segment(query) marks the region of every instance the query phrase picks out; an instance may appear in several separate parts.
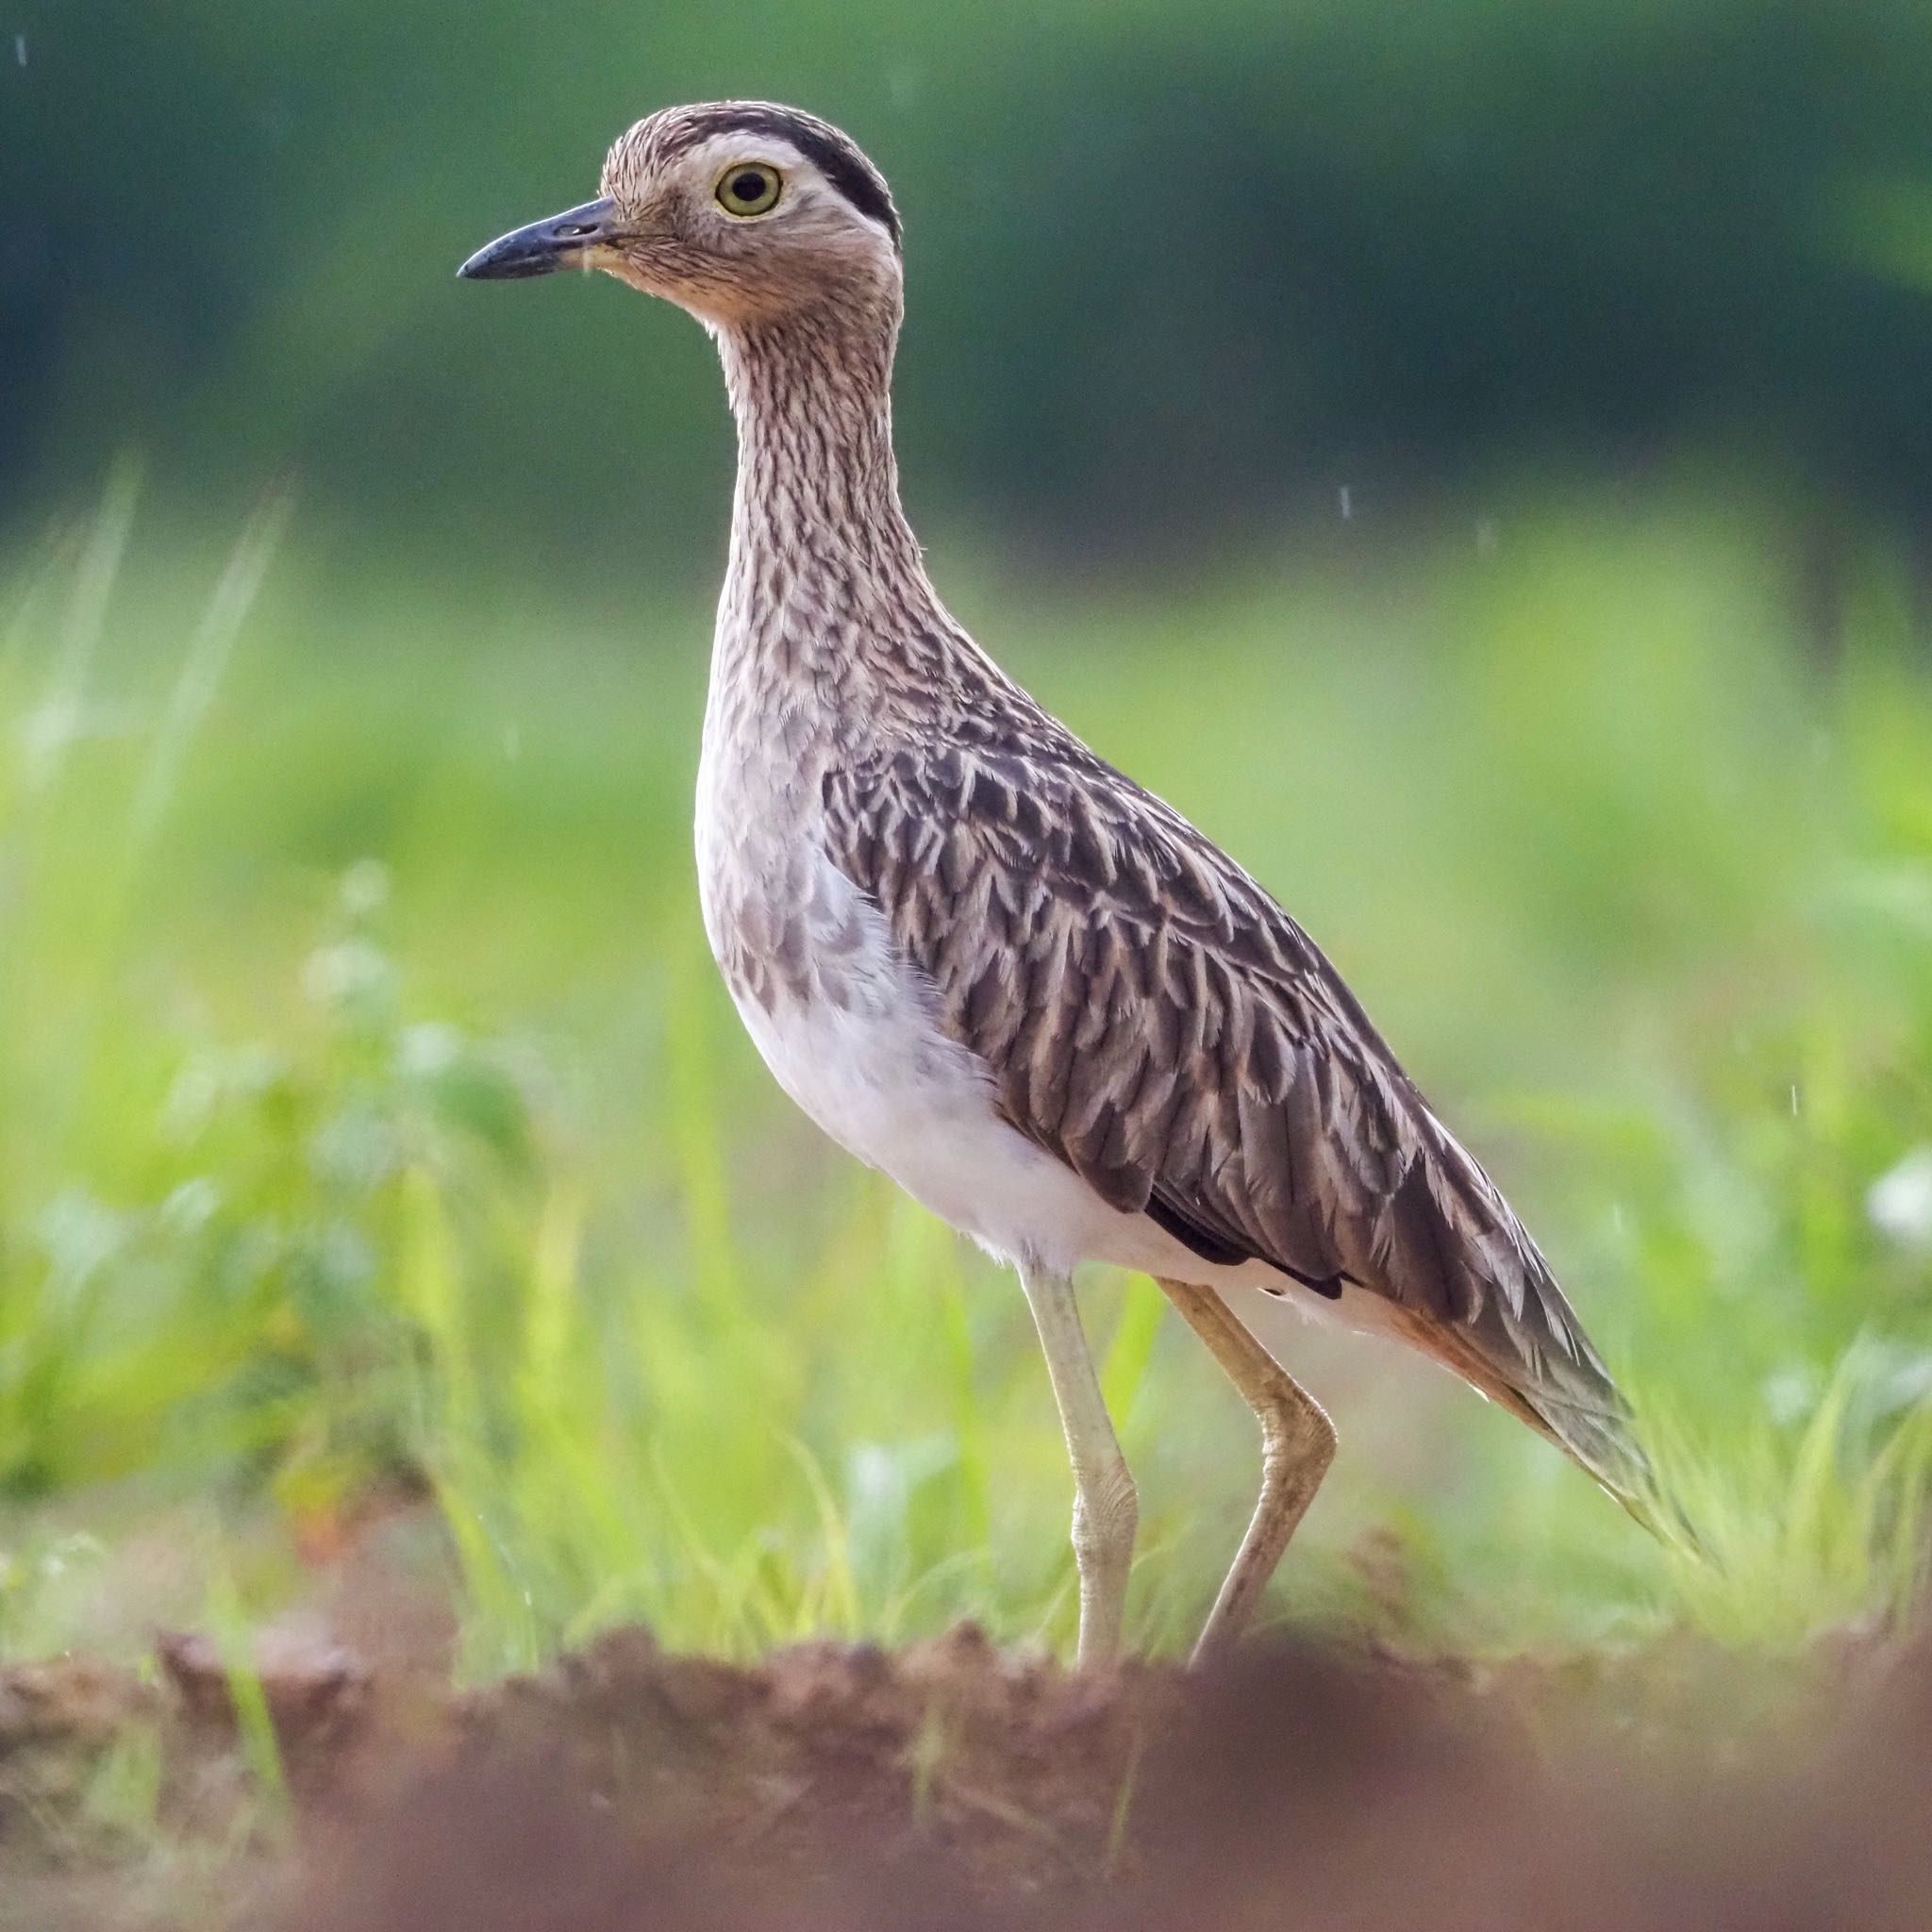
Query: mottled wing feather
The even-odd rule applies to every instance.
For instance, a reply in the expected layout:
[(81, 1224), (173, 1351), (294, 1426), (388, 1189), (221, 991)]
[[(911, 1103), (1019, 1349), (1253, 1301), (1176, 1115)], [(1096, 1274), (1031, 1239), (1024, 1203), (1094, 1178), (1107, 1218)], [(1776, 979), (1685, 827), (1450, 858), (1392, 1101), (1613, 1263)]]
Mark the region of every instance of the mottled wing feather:
[(831, 772), (823, 787), (829, 857), (881, 909), (897, 942), (932, 983), (941, 1024), (991, 1067), (1006, 1117), (1123, 1212), (1146, 1212), (1191, 1250), (1223, 1264), (1257, 1257), (1324, 1295), (1354, 1288), (1386, 1298), (1408, 1338), (1565, 1445), (1615, 1491), (1629, 1491), (1641, 1466), (1622, 1424), (1623, 1405), (1534, 1243), (1479, 1167), (1441, 1124), (1319, 949), (1260, 887), (1173, 811), (1041, 717), (1023, 751), (995, 742), (887, 755)]

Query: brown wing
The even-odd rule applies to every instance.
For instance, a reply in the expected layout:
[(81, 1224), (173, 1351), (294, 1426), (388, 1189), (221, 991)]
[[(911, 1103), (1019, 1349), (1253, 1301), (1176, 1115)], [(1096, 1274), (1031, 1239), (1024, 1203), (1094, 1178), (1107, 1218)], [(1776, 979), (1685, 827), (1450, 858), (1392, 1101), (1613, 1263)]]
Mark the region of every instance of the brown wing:
[(942, 1025), (991, 1068), (1006, 1116), (1124, 1212), (1147, 1212), (1195, 1251), (1223, 1263), (1257, 1257), (1324, 1294), (1374, 1293), (1408, 1339), (1560, 1442), (1612, 1490), (1628, 1495), (1642, 1466), (1623, 1424), (1624, 1406), (1533, 1241), (1480, 1168), (1439, 1123), (1318, 947), (1253, 880), (1174, 811), (1068, 739), (1044, 750), (958, 745), (926, 757), (907, 750), (829, 774), (823, 788), (830, 858), (881, 908), (897, 942), (932, 982)]

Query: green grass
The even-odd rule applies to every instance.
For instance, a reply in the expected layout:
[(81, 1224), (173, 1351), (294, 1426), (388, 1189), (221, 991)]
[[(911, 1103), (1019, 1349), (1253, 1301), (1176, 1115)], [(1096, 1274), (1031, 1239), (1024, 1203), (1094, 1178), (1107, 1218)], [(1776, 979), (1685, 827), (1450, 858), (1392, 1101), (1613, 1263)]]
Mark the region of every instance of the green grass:
[[(741, 1653), (810, 1631), (898, 1639), (972, 1614), (1003, 1637), (1064, 1644), (1073, 1623), (1065, 1470), (1043, 1373), (1015, 1286), (796, 1120), (755, 1061), (702, 951), (687, 832), (708, 619), (675, 602), (624, 613), (425, 567), (349, 566), (275, 500), (221, 555), (143, 508), (128, 470), (92, 515), (22, 552), (0, 581), (0, 1649), (139, 1643), (168, 1614), (233, 1626), (304, 1590), (300, 1554), (397, 1482), (427, 1481), (473, 1672), (526, 1664), (611, 1621), (642, 1617), (669, 1641)], [(1324, 941), (1441, 1107), (1491, 1159), (1627, 1380), (1721, 1569), (1659, 1549), (1526, 1431), (1380, 1345), (1289, 1326), (1286, 1346), (1338, 1416), (1343, 1454), (1273, 1599), (1278, 1614), (1376, 1621), (1462, 1646), (1589, 1641), (1677, 1620), (1736, 1643), (1779, 1646), (1899, 1605), (1920, 1582), (1932, 1453), (1932, 1218), (1902, 1165), (1932, 1137), (1932, 680), (1901, 579), (1879, 553), (1850, 570), (1828, 638), (1803, 635), (1780, 518), (1712, 512), (1692, 484), (1648, 514), (1591, 501), (1497, 517), (1497, 542), (1388, 538), (1188, 597), (974, 581), (972, 558), (938, 558), (968, 621), (1042, 696), (1244, 858)], [(1240, 1531), (1257, 1471), (1248, 1421), (1147, 1283), (1096, 1276), (1085, 1303), (1144, 1507), (1134, 1626), (1143, 1642), (1182, 1644)]]

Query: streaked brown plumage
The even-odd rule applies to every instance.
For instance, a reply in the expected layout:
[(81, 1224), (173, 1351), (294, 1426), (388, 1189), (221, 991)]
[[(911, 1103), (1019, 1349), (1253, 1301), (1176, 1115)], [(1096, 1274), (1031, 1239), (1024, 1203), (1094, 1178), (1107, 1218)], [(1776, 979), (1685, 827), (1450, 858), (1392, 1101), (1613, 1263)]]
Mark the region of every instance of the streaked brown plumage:
[(1221, 1266), (1259, 1259), (1328, 1299), (1357, 1290), (1387, 1298), (1403, 1336), (1560, 1443), (1614, 1491), (1628, 1495), (1637, 1474), (1617, 1392), (1536, 1245), (1480, 1167), (1441, 1125), (1324, 955), (1260, 887), (1177, 813), (1108, 766), (1010, 685), (946, 721), (935, 757), (887, 757), (825, 776), (826, 835), (835, 864), (881, 905), (896, 941), (934, 983), (943, 1027), (993, 1068), (1003, 1114), (1124, 1213), (1150, 1212), (1186, 1245)]
[(1041, 1332), (1074, 1467), (1083, 1658), (1117, 1644), (1137, 1508), (1068, 1286), (1075, 1262), (1098, 1258), (1153, 1273), (1258, 1415), (1264, 1442), (1262, 1500), (1201, 1643), (1208, 1651), (1237, 1637), (1333, 1452), (1327, 1419), (1230, 1311), (1255, 1289), (1408, 1341), (1548, 1435), (1634, 1508), (1646, 1482), (1621, 1400), (1535, 1245), (1487, 1176), (1440, 1123), (1321, 952), (1258, 884), (1174, 811), (1095, 756), (995, 666), (939, 602), (898, 500), (889, 388), (903, 299), (899, 222), (882, 178), (858, 150), (827, 125), (766, 103), (719, 103), (650, 116), (613, 147), (599, 200), (502, 239), (464, 265), (470, 275), (523, 275), (571, 263), (601, 268), (695, 312), (718, 340), (740, 437), (740, 471), (699, 776), (698, 845), (707, 929), (743, 1021), (786, 1090), (833, 1136), (1019, 1269)]

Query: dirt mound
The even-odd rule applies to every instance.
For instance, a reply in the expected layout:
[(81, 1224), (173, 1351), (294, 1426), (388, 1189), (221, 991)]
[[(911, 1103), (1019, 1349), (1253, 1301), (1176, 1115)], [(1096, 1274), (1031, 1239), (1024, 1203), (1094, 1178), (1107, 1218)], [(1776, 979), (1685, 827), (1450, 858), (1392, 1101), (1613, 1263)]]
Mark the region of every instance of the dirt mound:
[[(1370, 1932), (1609, 1932), (1628, 1927), (1905, 1928), (1932, 1924), (1932, 1648), (1857, 1647), (1775, 1679), (1694, 1643), (1662, 1643), (1623, 1656), (1486, 1667), (1301, 1646), (1262, 1653), (1205, 1680), (1144, 1663), (1084, 1674), (1005, 1652), (964, 1629), (895, 1654), (831, 1643), (795, 1646), (748, 1669), (662, 1654), (641, 1632), (618, 1631), (535, 1676), (454, 1695), (425, 1677), (389, 1677), (325, 1643), (266, 1649), (256, 1679), (291, 1795), (291, 1826), (266, 1829), (245, 1707), (209, 1646), (184, 1639), (163, 1645), (160, 1684), (72, 1661), (0, 1674), (0, 1867), (20, 1925), (233, 1925), (280, 1932), (1146, 1932), (1352, 1926)], [(225, 1847), (214, 1897), (172, 1897), (155, 1854), (88, 1832), (89, 1793), (104, 1757), (142, 1730), (155, 1739), (171, 1845)]]
[(661, 1654), (641, 1631), (618, 1631), (540, 1677), (505, 1684), (461, 1701), (461, 1763), (560, 1760), (580, 1784), (610, 1793), (614, 1807), (653, 1821), (653, 1830), (748, 1849), (761, 1869), (802, 1876), (823, 1865), (826, 1846), (848, 1842), (886, 1860), (911, 1855), (977, 1887), (1033, 1890), (1100, 1873), (1117, 1842), (1131, 1774), (1149, 1734), (1170, 1721), (1181, 1698), (1181, 1675), (1173, 1668), (1131, 1661), (1107, 1673), (1071, 1674), (1042, 1659), (1001, 1653), (970, 1625), (897, 1653), (820, 1642), (781, 1650), (754, 1670)]

